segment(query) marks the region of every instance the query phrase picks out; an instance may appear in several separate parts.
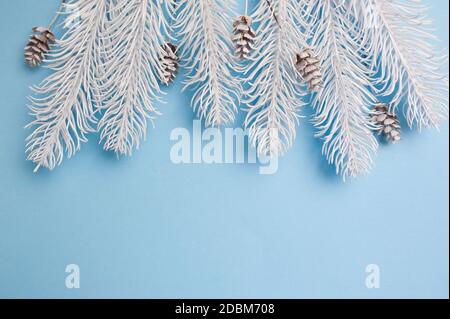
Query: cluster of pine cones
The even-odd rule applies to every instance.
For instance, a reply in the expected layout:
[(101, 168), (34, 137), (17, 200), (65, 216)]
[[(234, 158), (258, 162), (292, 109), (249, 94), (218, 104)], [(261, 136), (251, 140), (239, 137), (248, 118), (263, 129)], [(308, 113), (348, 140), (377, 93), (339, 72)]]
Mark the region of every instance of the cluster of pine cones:
[[(322, 86), (322, 76), (320, 64), (320, 61), (311, 48), (306, 48), (298, 54), (297, 54), (295, 66), (304, 81), (308, 83), (309, 89), (313, 92), (319, 92)], [(235, 45), (235, 53), (238, 58), (242, 60), (248, 59), (251, 53), (256, 36), (252, 26), (253, 21), (251, 17), (247, 16), (239, 16), (233, 24), (233, 41)]]
[[(51, 44), (55, 43), (56, 38), (49, 28), (43, 27), (33, 27), (33, 32), (25, 49), (25, 62), (32, 67), (36, 67), (41, 64), (50, 50)], [(322, 85), (322, 77), (320, 69), (320, 62), (313, 52), (310, 48), (307, 48), (297, 55), (296, 67), (305, 82), (307, 82), (311, 91), (318, 92)], [(234, 34), (233, 39), (236, 49), (236, 55), (241, 59), (248, 59), (253, 47), (256, 35), (252, 27), (253, 19), (248, 16), (240, 16), (233, 24)], [(167, 43), (162, 46), (163, 52), (160, 61), (162, 64), (163, 73), (161, 76), (161, 82), (167, 86), (175, 80), (179, 66), (179, 59), (177, 55), (177, 47), (171, 43)]]
[[(31, 35), (26, 47), (25, 48), (25, 63), (34, 68), (40, 66), (49, 52), (52, 44), (56, 42), (56, 37), (50, 29), (46, 27), (34, 27), (32, 30), (33, 34)], [(179, 66), (179, 59), (177, 56), (177, 47), (171, 43), (167, 43), (162, 46), (163, 52), (160, 61), (162, 65), (163, 73), (161, 76), (161, 82), (167, 86), (175, 80)]]
[[(43, 27), (33, 27), (33, 32), (25, 49), (25, 62), (32, 67), (36, 67), (41, 64), (50, 50), (51, 44), (55, 43), (56, 39), (54, 35), (49, 28)], [(313, 92), (319, 92), (322, 86), (322, 75), (320, 65), (320, 61), (311, 48), (306, 48), (296, 56), (295, 66), (304, 81), (309, 84), (309, 89)], [(371, 116), (372, 123), (377, 133), (385, 136), (388, 142), (393, 143), (398, 143), (401, 139), (401, 126), (396, 114), (389, 112), (388, 107), (382, 104), (378, 104), (373, 111)], [(248, 16), (240, 16), (233, 24), (234, 33), (233, 40), (236, 50), (236, 56), (241, 59), (248, 59), (253, 47), (255, 39), (255, 33), (252, 27), (252, 18)], [(160, 79), (163, 84), (168, 85), (175, 80), (179, 66), (179, 59), (177, 55), (177, 47), (170, 42), (162, 45), (163, 53), (160, 59), (163, 71)]]

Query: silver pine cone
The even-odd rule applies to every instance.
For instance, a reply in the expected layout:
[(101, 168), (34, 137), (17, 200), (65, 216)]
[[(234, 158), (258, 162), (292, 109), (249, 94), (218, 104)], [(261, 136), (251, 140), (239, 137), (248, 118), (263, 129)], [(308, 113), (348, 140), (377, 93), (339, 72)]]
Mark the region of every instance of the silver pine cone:
[(305, 82), (309, 84), (309, 89), (313, 92), (319, 92), (322, 86), (322, 75), (321, 70), (320, 61), (312, 50), (311, 48), (305, 48), (301, 53), (297, 54), (296, 61), (296, 68)]
[(251, 17), (247, 16), (240, 16), (233, 24), (233, 28), (234, 32), (233, 39), (236, 49), (236, 56), (241, 59), (248, 59), (250, 54), (252, 50), (255, 37), (255, 33), (252, 27), (253, 21)]
[(25, 62), (31, 67), (36, 67), (40, 65), (45, 58), (50, 49), (50, 45), (54, 43), (56, 39), (54, 34), (46, 27), (35, 27), (32, 29), (33, 33), (31, 36), (25, 49)]
[(163, 73), (161, 77), (161, 82), (166, 85), (168, 85), (175, 81), (178, 72), (179, 64), (179, 59), (177, 55), (177, 46), (169, 42), (162, 46), (163, 51), (163, 55), (161, 56), (160, 61), (162, 65)]
[(372, 123), (374, 126), (376, 131), (379, 135), (383, 135), (386, 137), (387, 141), (393, 144), (398, 143), (401, 139), (401, 127), (400, 123), (396, 114), (389, 112), (388, 107), (382, 104), (378, 104), (372, 113)]

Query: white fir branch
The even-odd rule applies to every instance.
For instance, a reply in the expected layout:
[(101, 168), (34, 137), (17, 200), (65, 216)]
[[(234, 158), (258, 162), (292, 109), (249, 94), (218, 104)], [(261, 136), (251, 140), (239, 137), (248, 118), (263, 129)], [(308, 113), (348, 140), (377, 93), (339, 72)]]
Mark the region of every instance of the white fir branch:
[(253, 14), (254, 22), (258, 25), (254, 47), (251, 58), (252, 62), (248, 67), (246, 75), (249, 88), (246, 93), (248, 97), (248, 113), (245, 121), (245, 125), (249, 132), (250, 143), (257, 148), (259, 154), (265, 156), (275, 156), (284, 154), (292, 145), (296, 135), (296, 127), (298, 123), (298, 110), (303, 104), (302, 99), (303, 95), (300, 85), (301, 79), (295, 68), (296, 55), (307, 45), (305, 39), (299, 27), (301, 20), (299, 0), (283, 0), (271, 1), (260, 1)]
[(342, 175), (344, 179), (357, 176), (368, 172), (373, 165), (373, 158), (378, 146), (377, 142), (372, 132), (368, 114), (373, 101), (369, 88), (371, 72), (370, 67), (362, 57), (367, 56), (366, 50), (370, 45), (363, 33), (364, 29), (359, 21), (360, 17), (355, 14), (360, 0), (324, 0), (320, 1), (310, 0), (304, 3), (308, 7), (304, 12), (310, 12), (311, 31), (312, 36), (311, 45), (322, 62), (323, 82), (323, 89), (313, 98), (313, 104), (316, 111), (314, 123), (318, 130), (317, 136), (324, 138), (323, 152), (330, 163), (335, 165), (337, 173)]
[(110, 19), (107, 23), (104, 45), (105, 58), (102, 67), (105, 72), (102, 78), (103, 107), (104, 113), (98, 125), (105, 150), (113, 151), (119, 155), (131, 155), (134, 148), (138, 149), (141, 141), (146, 138), (148, 121), (152, 123), (156, 115), (160, 115), (154, 104), (162, 93), (160, 87), (159, 80), (164, 70), (159, 58), (164, 54), (162, 46), (167, 40), (165, 36), (168, 32), (168, 26), (165, 16), (164, 3), (169, 4), (169, 0), (118, 0), (111, 6)]
[(437, 47), (433, 43), (438, 39), (432, 34), (431, 23), (426, 17), (428, 9), (420, 0), (363, 0), (363, 7), (372, 27), (366, 29), (374, 42), (373, 49), (378, 77), (376, 83), (377, 94), (391, 98), (391, 108), (394, 112), (401, 106), (410, 127), (416, 126), (420, 129), (427, 127), (439, 127), (440, 123), (448, 118), (448, 63), (447, 56), (438, 53)]
[(35, 129), (27, 139), (27, 147), (28, 159), (36, 164), (35, 172), (41, 167), (45, 167), (51, 170), (61, 163), (65, 155), (69, 158), (80, 148), (82, 142), (87, 142), (86, 134), (95, 130), (90, 126), (95, 122), (94, 115), (98, 100), (98, 84), (97, 80), (101, 50), (101, 42), (100, 33), (104, 25), (108, 0), (68, 0), (64, 3), (63, 12), (67, 14), (65, 25), (67, 30), (48, 55), (48, 67), (54, 72), (38, 86), (32, 88), (35, 94), (29, 98), (31, 114), (35, 119), (26, 127)]
[(232, 75), (238, 70), (238, 63), (233, 54), (233, 45), (231, 37), (232, 27), (232, 8), (236, 5), (236, 0), (172, 0), (179, 7), (176, 26), (179, 31), (181, 65), (187, 69), (188, 76), (183, 89), (191, 88), (194, 92), (191, 103), (194, 111), (204, 122), (206, 127), (217, 126), (233, 123), (236, 115), (241, 91), (240, 81)]

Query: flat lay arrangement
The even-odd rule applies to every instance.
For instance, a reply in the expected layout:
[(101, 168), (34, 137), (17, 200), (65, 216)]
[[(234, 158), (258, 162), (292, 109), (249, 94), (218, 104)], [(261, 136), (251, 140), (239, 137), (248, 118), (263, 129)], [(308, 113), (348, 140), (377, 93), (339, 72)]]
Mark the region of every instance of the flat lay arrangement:
[(252, 145), (262, 156), (279, 156), (285, 154), (293, 145), (303, 108), (311, 106), (315, 111), (310, 119), (323, 143), (323, 154), (343, 178), (357, 177), (371, 170), (381, 139), (393, 145), (401, 140), (402, 129), (438, 128), (448, 117), (448, 75), (444, 68), (448, 58), (439, 52), (427, 16), (427, 8), (417, 0), (264, 0), (253, 7), (246, 3), (245, 12), (235, 15), (236, 0), (64, 0), (50, 26), (34, 28), (25, 50), (25, 62), (31, 67), (45, 66), (51, 70), (51, 74), (32, 90), (29, 107), (34, 120), (27, 126), (31, 132), (27, 140), (27, 158), (36, 164), (36, 170), (43, 167), (51, 170), (76, 153), (92, 132), (99, 132), (104, 149), (122, 155), (132, 155), (146, 137), (148, 127), (160, 113), (155, 104), (164, 99), (164, 87), (174, 81), (180, 68), (187, 72), (183, 87), (192, 93), (192, 109), (208, 128), (234, 124), (236, 115), (240, 110), (246, 114), (244, 125)]

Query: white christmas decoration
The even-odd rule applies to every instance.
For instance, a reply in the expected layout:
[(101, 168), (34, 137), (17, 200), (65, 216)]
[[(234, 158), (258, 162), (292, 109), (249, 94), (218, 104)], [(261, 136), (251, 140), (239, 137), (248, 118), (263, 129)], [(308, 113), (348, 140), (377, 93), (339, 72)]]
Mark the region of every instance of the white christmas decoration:
[(65, 152), (69, 158), (80, 148), (82, 142), (87, 142), (86, 134), (95, 130), (92, 126), (95, 120), (94, 116), (95, 108), (99, 103), (99, 96), (100, 86), (98, 81), (102, 48), (101, 35), (104, 25), (108, 0), (68, 0), (63, 5), (63, 10), (67, 15), (65, 23), (67, 28), (66, 32), (48, 54), (48, 67), (55, 71), (38, 86), (32, 88), (36, 95), (30, 98), (30, 106), (31, 114), (36, 118), (27, 126), (34, 129), (27, 141), (27, 147), (28, 159), (36, 164), (36, 171), (41, 167), (52, 169), (62, 162)]
[(112, 5), (109, 12), (111, 18), (106, 23), (103, 36), (105, 45), (103, 49), (105, 56), (101, 68), (105, 72), (102, 76), (103, 83), (101, 88), (104, 113), (98, 125), (104, 145), (104, 149), (113, 151), (120, 155), (131, 155), (134, 148), (139, 148), (140, 141), (146, 137), (148, 120), (153, 121), (154, 117), (159, 114), (155, 106), (155, 102), (162, 93), (160, 88), (159, 79), (164, 77), (165, 67), (160, 58), (165, 54), (164, 46), (169, 26), (164, 14), (164, 9), (161, 1), (145, 0), (117, 0)]
[(300, 88), (300, 75), (296, 72), (295, 61), (296, 55), (306, 43), (299, 28), (300, 18), (300, 0), (281, 0), (277, 1), (260, 1), (255, 10), (253, 17), (254, 22), (258, 25), (253, 51), (250, 58), (253, 62), (248, 65), (246, 72), (246, 81), (251, 86), (247, 92), (248, 98), (248, 113), (244, 124), (249, 131), (250, 142), (257, 148), (260, 155), (269, 156), (275, 156), (283, 154), (291, 147), (296, 135), (296, 127), (298, 120), (298, 110), (303, 105), (302, 98), (302, 92)]
[[(52, 169), (79, 150), (88, 133), (98, 131), (105, 150), (113, 151), (120, 155), (131, 155), (146, 137), (148, 126), (159, 113), (156, 106), (163, 94), (161, 87), (175, 81), (179, 66), (185, 67), (187, 72), (184, 88), (192, 90), (192, 109), (209, 128), (233, 123), (240, 104), (246, 113), (244, 124), (249, 132), (249, 139), (260, 155), (273, 156), (283, 155), (292, 145), (295, 139), (300, 109), (307, 104), (306, 95), (310, 94), (314, 114), (311, 119), (323, 144), (323, 153), (344, 179), (366, 173), (372, 168), (378, 144), (375, 134), (382, 134), (393, 144), (401, 141), (401, 110), (410, 128), (439, 127), (440, 123), (448, 118), (448, 84), (447, 57), (437, 51), (426, 15), (426, 8), (420, 0), (260, 0), (251, 14), (246, 0), (245, 13), (238, 16), (232, 11), (238, 0), (62, 0), (65, 32), (60, 40), (56, 39), (52, 28), (60, 12), (48, 27), (36, 27), (25, 49), (25, 62), (34, 68), (43, 63), (54, 72), (39, 85), (32, 88), (35, 94), (30, 99), (30, 110), (34, 120), (26, 127), (34, 129), (27, 139), (27, 159), (34, 162), (37, 170), (41, 167)], [(177, 30), (177, 42), (172, 29)]]
[(179, 8), (176, 26), (180, 40), (180, 51), (181, 65), (187, 69), (188, 74), (184, 89), (189, 88), (193, 90), (192, 103), (193, 110), (205, 123), (205, 127), (218, 126), (233, 123), (237, 112), (237, 106), (241, 90), (239, 79), (233, 75), (238, 69), (237, 59), (234, 57), (232, 37), (232, 9), (237, 2), (233, 0), (171, 0), (177, 3)]
[(324, 139), (323, 151), (329, 162), (335, 165), (337, 173), (342, 174), (343, 178), (358, 176), (366, 172), (372, 167), (374, 155), (378, 145), (377, 141), (373, 134), (369, 117), (370, 107), (374, 100), (368, 89), (370, 85), (371, 70), (363, 60), (368, 54), (365, 49), (370, 47), (369, 39), (364, 36), (364, 28), (362, 28), (356, 15), (360, 0), (323, 0), (319, 1), (309, 0), (304, 3), (311, 29), (311, 44), (322, 63), (323, 83), (323, 88), (318, 94), (314, 96), (313, 103), (316, 113), (313, 121), (318, 130), (317, 136)]
[(439, 53), (433, 42), (437, 39), (431, 32), (431, 22), (426, 17), (428, 8), (419, 0), (362, 0), (360, 4), (361, 16), (367, 19), (363, 29), (370, 40), (370, 54), (375, 57), (377, 94), (390, 98), (391, 110), (395, 111), (399, 108), (403, 109), (409, 127), (417, 126), (419, 130), (425, 127), (433, 127), (438, 128), (442, 121), (448, 119), (448, 74), (445, 74), (444, 67), (447, 63), (447, 57)]

